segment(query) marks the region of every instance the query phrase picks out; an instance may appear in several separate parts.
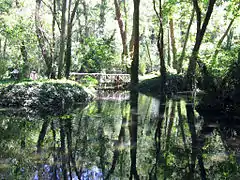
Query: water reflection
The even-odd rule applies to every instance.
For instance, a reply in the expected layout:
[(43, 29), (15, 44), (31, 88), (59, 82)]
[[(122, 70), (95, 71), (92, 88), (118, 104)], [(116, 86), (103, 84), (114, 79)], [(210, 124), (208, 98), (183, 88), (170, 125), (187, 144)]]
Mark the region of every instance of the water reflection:
[[(240, 157), (239, 153), (240, 135), (240, 127), (236, 116), (198, 113), (191, 104), (181, 98), (157, 100), (131, 91), (128, 95), (124, 92), (124, 99), (119, 95), (112, 97), (100, 98), (85, 107), (81, 107), (70, 112), (65, 112), (57, 116), (29, 116), (25, 113), (8, 113), (1, 110), (0, 119), (0, 179), (125, 179), (240, 179)], [(129, 101), (125, 97), (130, 96)]]

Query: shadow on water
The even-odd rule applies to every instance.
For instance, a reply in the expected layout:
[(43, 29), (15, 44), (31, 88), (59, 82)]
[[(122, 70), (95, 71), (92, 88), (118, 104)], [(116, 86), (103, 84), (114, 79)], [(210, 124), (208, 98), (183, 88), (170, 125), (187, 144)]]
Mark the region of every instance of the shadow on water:
[(182, 97), (168, 99), (164, 98), (158, 99), (145, 96), (132, 91), (108, 94), (104, 98), (104, 94), (86, 106), (79, 107), (75, 109), (64, 111), (60, 114), (53, 116), (49, 114), (43, 114), (39, 116), (32, 116), (27, 113), (7, 113), (5, 109), (0, 111), (0, 179), (82, 179), (148, 179), (152, 180), (165, 179), (203, 179), (240, 179), (240, 129), (238, 117), (229, 115), (207, 114), (197, 112), (193, 104), (189, 103)]

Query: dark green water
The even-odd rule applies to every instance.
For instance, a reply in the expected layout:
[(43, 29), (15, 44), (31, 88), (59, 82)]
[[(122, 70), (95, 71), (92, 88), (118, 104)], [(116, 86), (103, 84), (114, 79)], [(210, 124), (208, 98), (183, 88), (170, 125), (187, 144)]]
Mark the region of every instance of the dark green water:
[(229, 179), (236, 180), (240, 179), (240, 126), (232, 123), (239, 118), (221, 114), (207, 115), (202, 116), (194, 109), (193, 105), (188, 103), (182, 98), (168, 99), (164, 102), (143, 95), (124, 93), (112, 93), (90, 103), (84, 107), (80, 107), (59, 117), (44, 115), (34, 117), (26, 113), (18, 113), (14, 110), (0, 110), (0, 179), (87, 179), (161, 179), (178, 179), (182, 180), (203, 179)]

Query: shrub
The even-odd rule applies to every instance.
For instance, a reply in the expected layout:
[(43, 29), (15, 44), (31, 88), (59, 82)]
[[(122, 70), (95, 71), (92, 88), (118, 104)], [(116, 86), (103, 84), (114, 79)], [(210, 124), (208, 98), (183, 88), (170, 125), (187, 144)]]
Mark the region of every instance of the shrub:
[(0, 105), (6, 107), (20, 107), (29, 108), (42, 111), (49, 112), (54, 112), (58, 113), (66, 108), (70, 107), (77, 103), (81, 103), (86, 102), (92, 98), (80, 85), (76, 84), (64, 83), (56, 81), (51, 82), (30, 82), (24, 83), (14, 84), (4, 87), (0, 89)]

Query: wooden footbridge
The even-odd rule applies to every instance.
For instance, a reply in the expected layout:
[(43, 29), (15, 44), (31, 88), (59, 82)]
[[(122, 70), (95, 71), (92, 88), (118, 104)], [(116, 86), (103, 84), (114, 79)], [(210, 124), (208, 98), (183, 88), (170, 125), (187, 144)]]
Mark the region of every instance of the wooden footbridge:
[(124, 87), (130, 83), (130, 74), (115, 74), (97, 73), (79, 73), (73, 72), (69, 74), (71, 75), (70, 76), (77, 81), (79, 81), (83, 78), (89, 76), (97, 79), (99, 83), (97, 88), (100, 89), (110, 89), (108, 90), (115, 89), (120, 89)]

